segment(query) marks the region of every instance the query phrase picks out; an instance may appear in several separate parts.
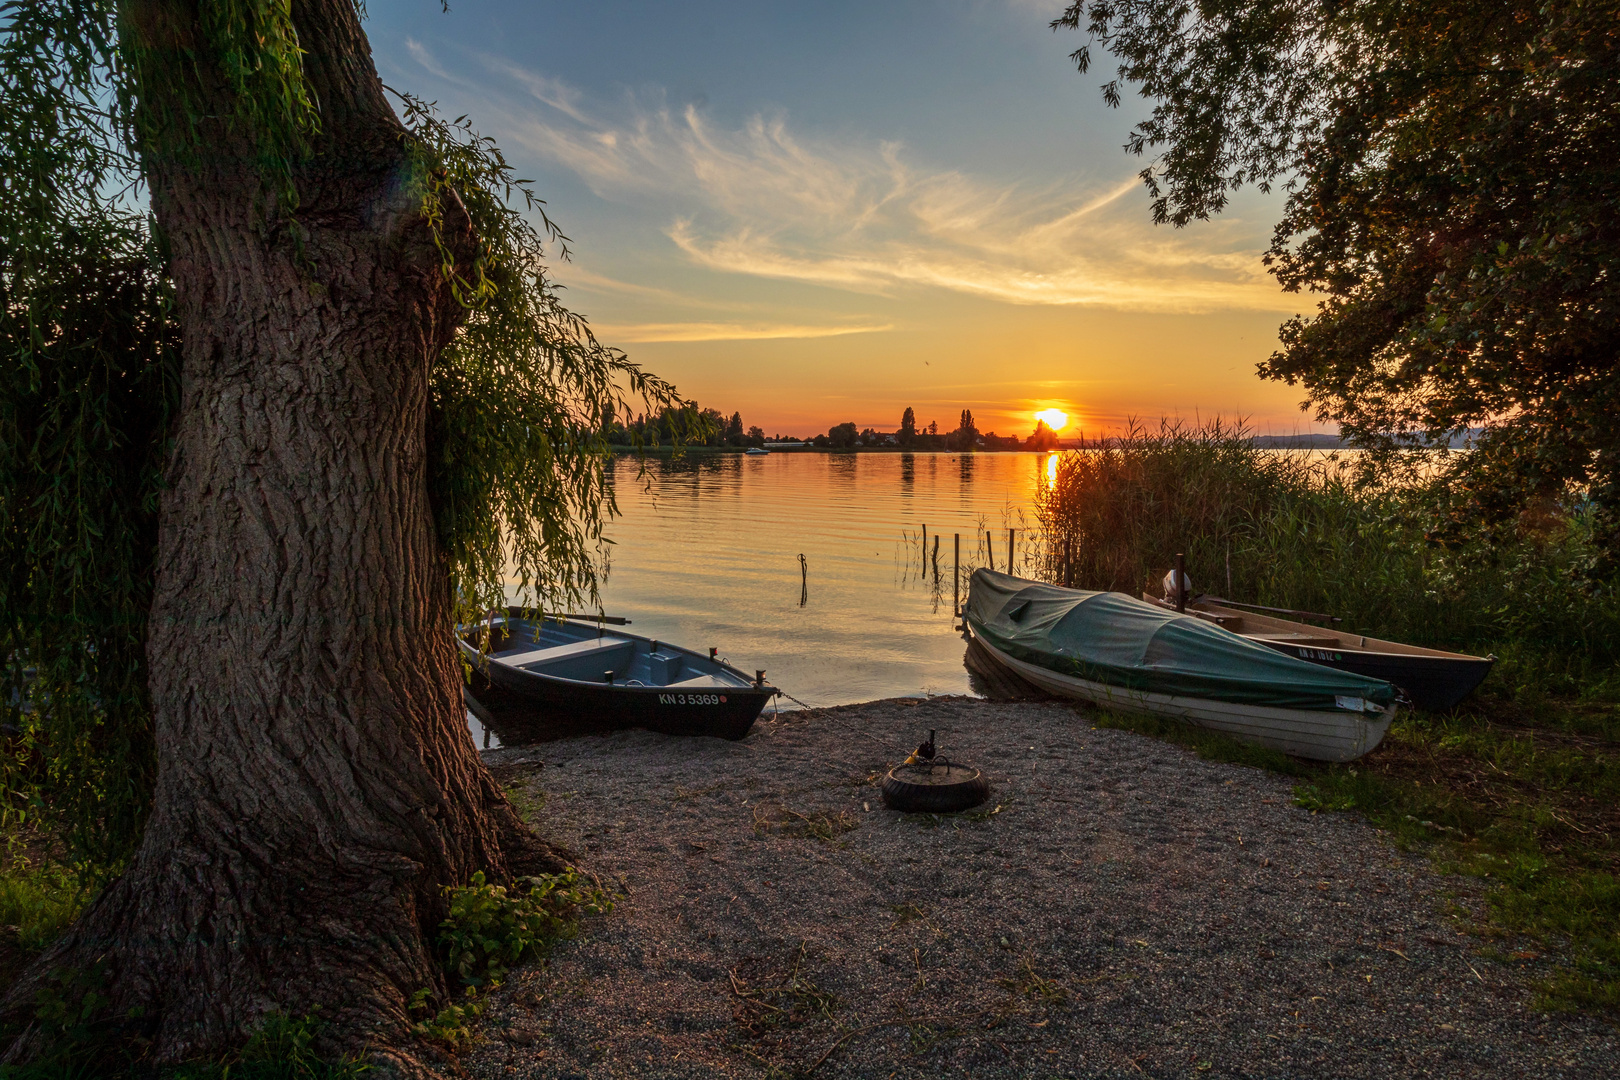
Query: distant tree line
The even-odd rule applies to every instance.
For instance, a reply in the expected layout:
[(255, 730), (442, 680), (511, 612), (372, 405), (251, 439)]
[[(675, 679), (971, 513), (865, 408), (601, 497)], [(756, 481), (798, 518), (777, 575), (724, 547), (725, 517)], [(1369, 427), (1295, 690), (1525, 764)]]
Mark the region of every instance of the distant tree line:
[(654, 415), (641, 414), (619, 421), (611, 405), (603, 409), (602, 432), (608, 442), (615, 445), (676, 445), (711, 447), (763, 447), (768, 438), (759, 426), (744, 428), (740, 412), (733, 412), (729, 419), (716, 409), (702, 407), (695, 401), (681, 408), (666, 406)]
[(830, 449), (890, 447), (926, 451), (971, 452), (975, 450), (1050, 450), (1058, 448), (1058, 435), (1042, 420), (1029, 437), (1000, 436), (993, 432), (979, 432), (970, 408), (961, 410), (957, 428), (942, 433), (936, 420), (919, 427), (914, 410), (907, 406), (895, 431), (879, 431), (870, 427), (861, 429), (852, 421), (834, 425), (827, 433), (806, 437), (777, 434), (769, 437), (758, 425), (745, 428), (739, 411), (727, 418), (719, 411), (693, 403), (684, 408), (667, 407), (657, 414), (618, 421), (610, 407), (603, 411), (603, 435), (614, 445), (682, 445), (708, 447), (762, 447), (768, 442), (799, 442)]

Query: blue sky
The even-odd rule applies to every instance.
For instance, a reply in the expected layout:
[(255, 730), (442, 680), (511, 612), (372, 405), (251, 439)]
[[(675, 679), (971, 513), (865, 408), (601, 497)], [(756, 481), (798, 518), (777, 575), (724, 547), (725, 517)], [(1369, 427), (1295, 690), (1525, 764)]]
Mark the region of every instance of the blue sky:
[(1179, 231), (1152, 226), (1136, 172), (1144, 163), (1120, 149), (1142, 106), (1106, 109), (1097, 90), (1108, 64), (1080, 76), (1067, 58), (1084, 38), (1046, 28), (1062, 5), (1022, 0), (866, 4), (820, 3), (563, 4), (514, 0), (456, 0), (446, 15), (435, 0), (373, 2), (367, 28), (384, 82), (434, 100), (497, 139), (574, 242), (574, 260), (553, 267), (571, 302), (603, 336), (698, 399), (774, 431), (812, 433), (844, 420), (892, 429), (906, 404), (950, 427), (961, 407), (973, 408), (982, 428), (1027, 433), (1031, 411), (1056, 405), (1091, 432), (1137, 417), (1247, 414), (1263, 431), (1308, 429), (1296, 389), (1259, 382), (1253, 366), (1271, 352), (1280, 320), (1305, 305), (1275, 288), (1257, 261), (1281, 205), (1275, 197), (1241, 194), (1222, 218)]

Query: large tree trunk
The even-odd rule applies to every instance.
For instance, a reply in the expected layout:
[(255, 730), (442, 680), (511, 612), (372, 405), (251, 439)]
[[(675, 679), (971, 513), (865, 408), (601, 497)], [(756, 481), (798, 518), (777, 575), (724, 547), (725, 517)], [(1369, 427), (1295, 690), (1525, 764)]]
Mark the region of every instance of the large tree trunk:
[[(217, 1053), (237, 1043), (272, 1010), (299, 1017), (318, 1007), (336, 1046), (396, 1046), (407, 1031), (406, 1000), (422, 986), (444, 989), (431, 944), (446, 907), (441, 887), (482, 869), (502, 878), (519, 858), (538, 868), (546, 859), (480, 763), (465, 726), (446, 565), (437, 545), (428, 497), (425, 441), (429, 367), (457, 325), (457, 306), (442, 279), (397, 120), (385, 100), (350, 0), (294, 0), (294, 16), (322, 118), (313, 161), (296, 176), (302, 247), (266, 207), (256, 148), (236, 125), (204, 118), (205, 153), (146, 157), (156, 214), (167, 239), (184, 338), (183, 400), (161, 530), (148, 654), (160, 769), (152, 815), (133, 865), (7, 997), (15, 1018), (55, 968), (98, 969), (113, 1017), (139, 1006), (159, 1062)], [(186, 48), (197, 20), (195, 0), (138, 0), (128, 24), (158, 47)], [(224, 89), (210, 110), (213, 118), (232, 115)], [(467, 222), (446, 222), (470, 252)]]

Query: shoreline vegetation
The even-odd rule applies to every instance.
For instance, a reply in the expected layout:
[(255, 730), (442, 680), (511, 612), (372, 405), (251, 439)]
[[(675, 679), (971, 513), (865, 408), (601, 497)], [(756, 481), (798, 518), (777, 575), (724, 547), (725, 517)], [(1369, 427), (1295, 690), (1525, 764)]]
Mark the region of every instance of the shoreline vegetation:
[(1502, 528), (1483, 528), (1465, 517), (1469, 491), (1451, 481), (1446, 450), (1395, 460), (1278, 455), (1256, 448), (1242, 428), (1137, 428), (1098, 452), (1062, 455), (1050, 483), (1037, 496), (1039, 578), (1059, 585), (1137, 593), (1154, 586), (1176, 552), (1184, 553), (1193, 589), (1249, 602), (1338, 615), (1345, 630), (1500, 658), (1481, 690), (1449, 713), (1402, 710), (1381, 747), (1356, 763), (1316, 767), (1161, 721), (1126, 717), (1115, 724), (1193, 747), (1207, 756), (1256, 764), (1297, 778), (1296, 799), (1316, 811), (1359, 811), (1402, 846), (1428, 850), (1440, 870), (1474, 877), (1488, 885), (1486, 914), (1469, 925), (1491, 945), (1485, 954), (1506, 964), (1553, 956), (1538, 1003), (1547, 1008), (1620, 1009), (1620, 592), (1595, 572), (1602, 554), (1594, 538), (1596, 513), (1583, 490), (1553, 492)]
[[(1597, 576), (1591, 505), (1580, 491), (1557, 492), (1501, 529), (1461, 528), (1455, 518), (1467, 495), (1447, 482), (1445, 450), (1411, 461), (1272, 453), (1244, 430), (1217, 425), (1136, 429), (1084, 453), (1062, 453), (1033, 510), (1036, 523), (1019, 541), (1041, 577), (1057, 584), (1139, 593), (1177, 552), (1184, 552), (1195, 589), (1274, 606), (1333, 613), (1364, 633), (1500, 657), (1493, 674), (1475, 696), (1448, 714), (1403, 711), (1379, 750), (1349, 766), (1314, 766), (1162, 720), (1098, 714), (1090, 722), (1187, 746), (1206, 759), (1261, 767), (1288, 780), (1294, 805), (1319, 813), (1356, 811), (1401, 848), (1427, 855), (1433, 869), (1470, 883), (1483, 902), (1454, 911), (1456, 926), (1473, 937), (1475, 965), (1490, 980), (1507, 971), (1536, 984), (1535, 1007), (1616, 1015), (1620, 1003), (1620, 595)], [(66, 928), (121, 866), (97, 864), (67, 849), (36, 771), (40, 758), (28, 735), (13, 725), (0, 733), (0, 831), (7, 846), (0, 881), (0, 981), (6, 980)], [(807, 447), (902, 452), (919, 447)], [(705, 453), (736, 452), (735, 447), (685, 447)]]

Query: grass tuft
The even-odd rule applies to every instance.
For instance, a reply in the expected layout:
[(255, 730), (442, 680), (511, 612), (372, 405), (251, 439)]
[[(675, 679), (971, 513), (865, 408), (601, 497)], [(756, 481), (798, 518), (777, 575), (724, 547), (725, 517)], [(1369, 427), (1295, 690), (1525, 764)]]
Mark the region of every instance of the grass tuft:
[(15, 946), (26, 953), (36, 952), (58, 936), (78, 917), (95, 893), (95, 888), (71, 869), (57, 865), (33, 866), (15, 865), (0, 874), (0, 927), (15, 927)]
[(823, 842), (831, 842), (843, 834), (858, 828), (860, 824), (859, 816), (849, 811), (820, 811), (804, 814), (785, 806), (761, 806), (754, 807), (753, 822), (756, 835), (779, 835), (816, 839)]

